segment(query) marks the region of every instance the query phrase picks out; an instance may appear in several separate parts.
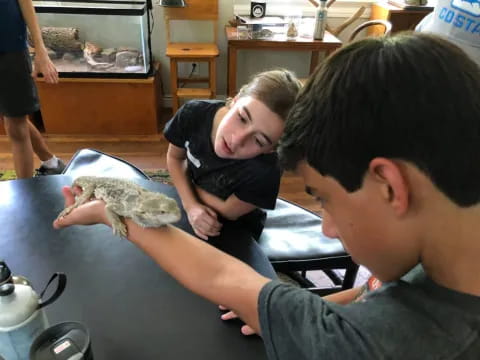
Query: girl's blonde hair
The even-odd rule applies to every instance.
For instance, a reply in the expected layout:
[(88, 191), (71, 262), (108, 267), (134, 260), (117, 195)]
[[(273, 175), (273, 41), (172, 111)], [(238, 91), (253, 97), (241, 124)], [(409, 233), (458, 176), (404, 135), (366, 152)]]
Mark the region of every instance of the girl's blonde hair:
[[(237, 99), (246, 96), (251, 96), (265, 104), (270, 110), (278, 115), (285, 120), (290, 110), (295, 102), (296, 97), (302, 86), (295, 74), (285, 69), (276, 69), (259, 73), (253, 76), (251, 80), (246, 85), (242, 86), (236, 97)], [(227, 98), (227, 106), (231, 104), (232, 100)]]

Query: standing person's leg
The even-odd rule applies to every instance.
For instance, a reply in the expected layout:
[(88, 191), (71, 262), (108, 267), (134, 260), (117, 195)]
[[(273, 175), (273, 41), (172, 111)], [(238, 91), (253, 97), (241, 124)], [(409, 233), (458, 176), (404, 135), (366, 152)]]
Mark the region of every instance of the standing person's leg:
[(53, 153), (51, 153), (42, 135), (36, 127), (28, 120), (28, 125), (30, 136), (31, 141), (34, 153), (37, 155), (42, 162), (46, 161), (54, 157)]
[(26, 50), (0, 54), (0, 90), (0, 113), (4, 118), (4, 123), (6, 132), (10, 139), (11, 143), (14, 165), (18, 178), (24, 178), (33, 176), (33, 149), (30, 137), (30, 131), (28, 123), (28, 115), (38, 110), (39, 106), (38, 98), (35, 84), (31, 76), (32, 67), (28, 52)]
[(12, 117), (4, 116), (4, 123), (6, 132), (10, 140), (11, 144), (14, 166), (17, 178), (28, 178), (33, 176), (33, 151), (28, 124), (28, 118), (26, 115), (22, 117)]
[[(40, 168), (36, 170), (36, 175), (60, 174), (66, 165), (51, 152), (41, 134), (29, 120), (27, 115), (33, 113), (39, 109), (39, 101), (35, 83), (31, 76), (32, 68), (30, 58), (27, 51), (0, 54), (0, 96), (0, 113), (11, 120), (5, 120), (5, 128), (9, 127), (10, 133), (6, 131), (12, 142), (12, 150), (17, 177), (31, 177), (33, 173), (33, 151), (42, 161)], [(26, 143), (28, 137), (29, 144)]]
[(28, 120), (28, 125), (29, 129), (30, 137), (34, 152), (39, 158), (42, 162), (41, 166), (36, 170), (36, 175), (48, 175), (61, 174), (65, 166), (64, 162), (56, 157), (49, 149), (45, 140), (42, 135), (34, 125)]

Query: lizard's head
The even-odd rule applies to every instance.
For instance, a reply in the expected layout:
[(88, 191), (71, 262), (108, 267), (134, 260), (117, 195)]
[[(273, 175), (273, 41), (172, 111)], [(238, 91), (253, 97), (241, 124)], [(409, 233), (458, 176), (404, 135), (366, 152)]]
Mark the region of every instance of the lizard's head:
[(72, 186), (77, 186), (83, 189), (86, 186), (84, 185), (93, 184), (98, 178), (99, 177), (91, 176), (82, 176), (78, 177), (73, 181)]
[(136, 222), (145, 227), (159, 227), (163, 225), (179, 221), (181, 217), (181, 213), (176, 201), (162, 194), (157, 193), (153, 193), (148, 198), (143, 200), (134, 210), (131, 218)]

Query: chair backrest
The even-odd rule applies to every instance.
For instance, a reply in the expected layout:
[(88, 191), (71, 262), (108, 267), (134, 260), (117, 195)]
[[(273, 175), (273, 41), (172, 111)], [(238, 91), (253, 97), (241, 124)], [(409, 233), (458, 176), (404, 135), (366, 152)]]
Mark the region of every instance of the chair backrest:
[(81, 176), (100, 176), (121, 178), (128, 179), (150, 179), (144, 172), (128, 162), (120, 158), (102, 152), (94, 149), (79, 149), (73, 156), (62, 173), (64, 175), (68, 175), (74, 178)]
[(167, 39), (167, 43), (170, 43), (170, 20), (184, 20), (207, 21), (213, 21), (214, 41), (217, 44), (217, 24), (219, 12), (218, 9), (218, 0), (185, 0), (186, 6), (182, 8), (170, 7), (164, 7), (164, 15), (166, 27)]
[(351, 42), (356, 37), (359, 32), (366, 28), (370, 26), (376, 26), (380, 25), (383, 26), (384, 30), (383, 35), (386, 35), (385, 36), (390, 34), (392, 28), (392, 24), (388, 21), (387, 20), (375, 19), (377, 20), (373, 20), (367, 21), (357, 26), (353, 31), (348, 40), (348, 42)]
[[(258, 244), (270, 261), (275, 270), (292, 275), (299, 271), (303, 274), (295, 276), (295, 280), (301, 283), (303, 287), (307, 287), (311, 289), (312, 285), (305, 276), (305, 271), (316, 270), (322, 270), (336, 285), (327, 289), (317, 289), (316, 293), (324, 295), (337, 291), (353, 287), (358, 269), (358, 265), (354, 263), (339, 239), (327, 238), (322, 232), (322, 220), (319, 215), (286, 200), (278, 198), (274, 210), (267, 210), (267, 217), (263, 231), (257, 241)], [(345, 274), (342, 280), (331, 269), (345, 269)]]

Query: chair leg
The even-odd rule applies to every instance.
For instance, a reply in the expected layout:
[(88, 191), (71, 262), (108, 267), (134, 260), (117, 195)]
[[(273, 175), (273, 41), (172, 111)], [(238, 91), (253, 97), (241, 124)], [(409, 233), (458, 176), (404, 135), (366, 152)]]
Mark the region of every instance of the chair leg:
[(177, 60), (171, 57), (170, 62), (170, 76), (171, 84), (172, 106), (172, 111), (174, 115), (177, 111), (179, 107), (179, 100), (177, 95), (178, 85), (178, 73)]
[(216, 58), (213, 58), (209, 60), (209, 87), (211, 91), (211, 99), (215, 99), (216, 97)]
[(302, 288), (314, 288), (315, 286), (315, 284), (313, 283), (307, 278), (295, 271), (290, 271), (286, 272), (283, 272), (287, 275), (292, 279), (298, 283)]
[(357, 264), (352, 262), (346, 269), (345, 274), (342, 285), (342, 289), (348, 289), (353, 288), (359, 268), (359, 264), (358, 266)]
[(344, 280), (331, 269), (323, 269), (323, 271), (335, 285), (340, 285), (342, 284)]

